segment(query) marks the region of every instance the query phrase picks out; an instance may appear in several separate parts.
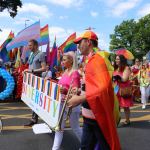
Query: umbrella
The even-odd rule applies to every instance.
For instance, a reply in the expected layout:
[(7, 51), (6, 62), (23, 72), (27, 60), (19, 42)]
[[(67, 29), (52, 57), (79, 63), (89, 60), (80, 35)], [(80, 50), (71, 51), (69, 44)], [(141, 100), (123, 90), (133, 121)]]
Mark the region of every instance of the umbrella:
[(126, 59), (130, 60), (134, 59), (134, 58), (133, 54), (128, 50), (126, 49), (118, 49), (120, 50), (116, 50), (115, 53), (117, 55), (123, 55)]

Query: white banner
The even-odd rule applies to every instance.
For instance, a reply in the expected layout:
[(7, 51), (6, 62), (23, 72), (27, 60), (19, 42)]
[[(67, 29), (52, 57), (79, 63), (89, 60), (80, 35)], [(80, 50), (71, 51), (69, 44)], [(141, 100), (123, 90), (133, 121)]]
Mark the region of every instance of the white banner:
[(60, 90), (60, 86), (54, 82), (53, 81), (45, 80), (42, 78), (41, 78), (29, 73), (25, 73), (27, 74), (24, 74), (23, 84), (22, 95), (21, 99), (42, 119), (52, 128), (56, 126), (58, 121), (60, 108), (61, 98)]

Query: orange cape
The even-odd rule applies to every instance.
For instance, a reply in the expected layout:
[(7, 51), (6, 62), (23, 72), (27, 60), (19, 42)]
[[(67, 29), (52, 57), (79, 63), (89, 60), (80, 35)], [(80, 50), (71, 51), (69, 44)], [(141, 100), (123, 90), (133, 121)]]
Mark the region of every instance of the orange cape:
[(119, 150), (121, 149), (115, 123), (114, 115), (113, 110), (114, 112), (114, 93), (112, 85), (112, 83), (104, 58), (102, 58), (99, 54), (95, 54), (89, 59), (87, 64), (86, 67), (85, 73), (86, 89), (86, 97), (91, 109), (93, 109), (92, 110), (101, 129), (106, 140), (109, 145), (111, 150)]

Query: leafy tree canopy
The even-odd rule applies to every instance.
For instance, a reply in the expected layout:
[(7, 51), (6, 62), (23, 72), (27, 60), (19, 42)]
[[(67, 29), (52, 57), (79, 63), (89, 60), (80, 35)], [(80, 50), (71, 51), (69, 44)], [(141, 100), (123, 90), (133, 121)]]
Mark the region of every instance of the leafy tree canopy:
[(10, 14), (10, 16), (14, 18), (17, 14), (17, 9), (18, 7), (22, 7), (22, 2), (19, 0), (0, 0), (0, 12), (3, 12), (6, 8)]
[(110, 50), (112, 51), (121, 48), (125, 48), (129, 50), (133, 53), (135, 57), (142, 58), (150, 49), (150, 14), (142, 18), (137, 21), (136, 21), (133, 19), (125, 21), (124, 21), (119, 25), (116, 26), (114, 30), (114, 34), (111, 34), (110, 37), (111, 38), (110, 45)]

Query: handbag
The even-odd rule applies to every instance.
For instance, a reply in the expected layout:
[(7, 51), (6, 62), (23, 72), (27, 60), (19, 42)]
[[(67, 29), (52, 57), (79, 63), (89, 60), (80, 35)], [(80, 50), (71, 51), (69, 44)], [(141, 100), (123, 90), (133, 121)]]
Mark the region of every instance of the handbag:
[(131, 83), (126, 86), (119, 86), (119, 95), (124, 98), (126, 98), (124, 99), (128, 98), (132, 97), (133, 93), (133, 89)]

